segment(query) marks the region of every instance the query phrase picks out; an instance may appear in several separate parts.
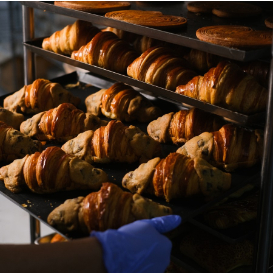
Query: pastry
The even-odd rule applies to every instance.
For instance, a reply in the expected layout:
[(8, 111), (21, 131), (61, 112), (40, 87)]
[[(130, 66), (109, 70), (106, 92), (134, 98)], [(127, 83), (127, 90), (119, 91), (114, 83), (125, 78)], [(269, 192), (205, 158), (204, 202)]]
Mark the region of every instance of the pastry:
[(135, 40), (136, 40), (138, 36), (139, 38), (139, 35), (134, 33), (130, 32), (115, 28), (111, 27), (106, 27), (108, 28), (102, 29), (103, 32), (107, 31), (112, 32), (118, 36), (121, 40), (125, 40), (127, 42), (131, 44), (133, 44)]
[(101, 163), (107, 163), (112, 161), (133, 163), (137, 161), (146, 162), (150, 159), (161, 154), (161, 149), (160, 144), (143, 132), (138, 127), (132, 126), (126, 127), (121, 121), (110, 121), (107, 126), (103, 126), (94, 131), (90, 130), (80, 134), (75, 138), (70, 140), (63, 145), (62, 148), (66, 153), (75, 155), (81, 159), (83, 159), (90, 163), (96, 162)]
[(229, 172), (231, 172), (239, 168), (245, 168), (250, 167), (261, 161), (263, 148), (263, 132), (260, 130), (249, 130), (230, 124), (225, 124), (219, 131), (211, 132), (205, 132), (193, 138), (187, 142), (180, 148), (176, 151), (179, 153), (194, 159), (194, 158), (199, 157), (203, 158), (213, 165), (224, 169)]
[(107, 89), (103, 89), (95, 93), (88, 96), (85, 101), (87, 112), (97, 116), (101, 114), (109, 118), (128, 122), (136, 120), (142, 122), (148, 122), (155, 119), (161, 115), (161, 110), (157, 107), (153, 106), (153, 104), (147, 99), (138, 92), (131, 87), (120, 82), (116, 83)]
[(87, 130), (94, 130), (98, 128), (103, 125), (107, 125), (107, 121), (104, 121), (97, 117), (91, 114), (85, 113), (73, 105), (69, 103), (62, 103), (57, 107), (37, 114), (23, 122), (20, 127), (20, 131), (26, 135), (35, 138), (39, 140), (55, 140), (62, 143), (78, 135), (78, 134)]
[(146, 193), (155, 195), (164, 198), (169, 202), (173, 199), (178, 198), (187, 198), (198, 195), (212, 198), (218, 194), (229, 189), (231, 184), (231, 175), (223, 172), (212, 166), (207, 162), (201, 158), (196, 158), (192, 159), (186, 156), (176, 153), (171, 153), (165, 159), (155, 158), (140, 165), (137, 169), (126, 174), (121, 182), (123, 186), (132, 192), (141, 194)]
[(206, 131), (215, 131), (221, 128), (224, 123), (223, 119), (218, 116), (201, 110), (197, 108), (193, 108), (189, 110), (181, 110), (175, 113), (173, 112), (164, 115), (156, 120), (150, 122), (147, 128), (147, 132), (152, 138), (161, 143), (166, 143), (171, 142), (175, 144), (182, 144), (194, 137)]
[(48, 80), (42, 79), (37, 79), (31, 85), (26, 85), (18, 91), (4, 99), (4, 108), (14, 112), (21, 112), (27, 114), (35, 114), (56, 107), (60, 104), (66, 102), (71, 103), (76, 106), (80, 104), (80, 99), (74, 96), (68, 91), (64, 89), (61, 85), (57, 83), (53, 83)]
[(99, 189), (102, 183), (107, 181), (108, 178), (106, 173), (100, 169), (95, 168), (90, 164), (71, 155), (67, 155), (61, 148), (52, 146), (47, 148), (42, 152), (37, 152), (31, 155), (26, 155), (24, 158), (15, 160), (10, 164), (1, 168), (0, 171), (0, 179), (4, 181), (5, 187), (13, 193), (17, 193), (21, 191), (25, 188), (29, 188), (32, 192), (40, 194), (53, 193), (66, 190), (87, 189), (95, 190)]
[(269, 17), (265, 19), (265, 24), (267, 27), (272, 29), (273, 27), (273, 17)]
[(50, 242), (50, 243), (63, 242), (69, 241), (67, 239), (58, 233), (56, 233), (52, 238)]
[(108, 182), (103, 184), (99, 191), (91, 193), (85, 197), (80, 197), (66, 200), (63, 204), (53, 210), (49, 215), (47, 221), (53, 227), (65, 233), (74, 233), (72, 232), (82, 233), (88, 235), (92, 230), (103, 231), (110, 229), (116, 229), (124, 225), (140, 219), (149, 219), (155, 217), (172, 214), (172, 210), (166, 206), (160, 205), (148, 199), (144, 198), (137, 194), (132, 195), (131, 193), (124, 191), (116, 185)]
[(12, 127), (17, 130), (19, 130), (20, 126), (20, 125), (24, 120), (24, 115), (22, 114), (10, 111), (2, 107), (0, 107), (0, 121), (5, 123), (6, 124)]

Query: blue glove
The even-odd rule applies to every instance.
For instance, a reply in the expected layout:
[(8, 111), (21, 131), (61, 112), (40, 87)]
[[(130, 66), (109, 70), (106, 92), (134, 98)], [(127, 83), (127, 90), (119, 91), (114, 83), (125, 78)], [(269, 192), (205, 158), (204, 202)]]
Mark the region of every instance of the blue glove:
[(99, 232), (93, 231), (90, 236), (96, 237), (101, 243), (103, 250), (104, 263), (108, 273), (157, 273), (164, 272), (170, 262), (170, 256), (172, 245), (170, 240), (165, 236), (160, 234), (169, 231), (177, 227), (181, 222), (181, 217), (177, 215), (167, 215), (169, 216), (158, 217), (148, 220), (148, 219), (136, 221), (122, 227), (117, 230), (110, 229), (104, 232)]

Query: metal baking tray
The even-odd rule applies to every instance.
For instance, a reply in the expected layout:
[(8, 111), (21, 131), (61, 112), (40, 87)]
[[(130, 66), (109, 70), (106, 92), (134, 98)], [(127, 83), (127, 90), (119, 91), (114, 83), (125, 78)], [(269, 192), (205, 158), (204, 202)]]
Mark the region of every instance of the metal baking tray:
[(169, 90), (134, 79), (126, 75), (121, 74), (96, 66), (87, 64), (70, 58), (70, 57), (45, 50), (41, 47), (43, 38), (38, 38), (28, 42), (23, 43), (29, 50), (37, 54), (46, 58), (53, 59), (57, 60), (82, 69), (89, 71), (93, 73), (115, 81), (120, 81), (143, 90), (145, 90), (153, 96), (163, 99), (172, 103), (177, 103), (187, 108), (192, 107), (196, 107), (205, 111), (219, 115), (233, 122), (244, 125), (249, 126), (258, 124), (264, 121), (265, 117), (265, 112), (255, 114), (251, 115), (247, 115), (236, 112), (195, 99), (179, 94)]
[(204, 26), (217, 25), (240, 25), (252, 27), (254, 29), (267, 29), (264, 22), (265, 18), (269, 16), (271, 11), (264, 1), (255, 2), (255, 5), (260, 5), (263, 9), (263, 14), (259, 16), (250, 18), (220, 18), (211, 14), (207, 15), (188, 12), (187, 7), (187, 1), (154, 1), (156, 2), (148, 1), (130, 1), (132, 10), (147, 10), (160, 11), (164, 14), (180, 16), (187, 18), (187, 24), (185, 28), (177, 31), (164, 31), (107, 18), (102, 15), (94, 14), (56, 6), (55, 6), (53, 1), (51, 2), (27, 1), (20, 1), (22, 5), (47, 11), (92, 22), (94, 24), (113, 27), (138, 34), (180, 45), (204, 51), (231, 59), (242, 61), (249, 61), (270, 56), (270, 48), (262, 48), (248, 51), (225, 47), (201, 41), (196, 36), (196, 30)]

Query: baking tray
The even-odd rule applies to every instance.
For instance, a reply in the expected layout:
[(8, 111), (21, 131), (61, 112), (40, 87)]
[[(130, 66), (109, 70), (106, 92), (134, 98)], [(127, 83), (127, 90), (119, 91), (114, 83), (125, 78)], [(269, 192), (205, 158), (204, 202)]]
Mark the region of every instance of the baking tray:
[(97, 75), (116, 81), (120, 81), (143, 90), (145, 90), (154, 96), (163, 99), (172, 103), (178, 103), (187, 108), (192, 107), (196, 107), (205, 111), (219, 115), (233, 122), (247, 126), (255, 125), (260, 123), (264, 121), (265, 117), (265, 112), (255, 114), (251, 115), (247, 115), (236, 112), (195, 99), (179, 94), (169, 90), (134, 79), (126, 75), (120, 74), (103, 68), (78, 61), (70, 58), (70, 57), (52, 52), (52, 51), (45, 50), (41, 47), (43, 38), (39, 38), (23, 43), (29, 50), (45, 58), (54, 59), (91, 72)]
[(187, 11), (187, 1), (154, 1), (156, 2), (149, 1), (145, 2), (141, 1), (130, 1), (132, 10), (153, 10), (160, 11), (164, 14), (182, 16), (187, 19), (187, 26), (181, 30), (173, 32), (169, 31), (164, 31), (107, 18), (102, 15), (93, 14), (66, 8), (54, 6), (54, 2), (24, 1), (20, 1), (22, 5), (47, 11), (92, 22), (94, 24), (113, 27), (138, 34), (180, 45), (204, 51), (231, 59), (242, 61), (249, 61), (270, 56), (270, 48), (271, 47), (245, 51), (216, 45), (201, 41), (196, 36), (196, 30), (203, 26), (218, 25), (242, 25), (251, 27), (254, 29), (267, 29), (264, 22), (265, 18), (269, 16), (272, 10), (265, 1), (255, 2), (255, 5), (260, 5), (263, 9), (263, 14), (259, 16), (250, 18), (220, 18), (214, 15), (202, 15), (193, 13)]

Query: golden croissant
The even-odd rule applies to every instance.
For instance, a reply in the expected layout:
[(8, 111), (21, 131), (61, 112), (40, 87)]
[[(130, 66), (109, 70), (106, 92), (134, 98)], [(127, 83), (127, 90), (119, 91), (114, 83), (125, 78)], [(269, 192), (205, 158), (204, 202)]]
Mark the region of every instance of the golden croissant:
[(148, 122), (155, 119), (160, 116), (161, 112), (159, 108), (154, 106), (151, 102), (130, 86), (126, 85), (120, 82), (116, 83), (107, 89), (103, 89), (95, 93), (88, 96), (85, 101), (87, 112), (93, 114), (97, 116), (101, 114), (101, 113), (105, 116), (112, 119), (116, 119), (127, 122), (137, 120), (141, 122)]
[(236, 64), (228, 62), (220, 62), (216, 67), (212, 68), (203, 76), (197, 76), (195, 77), (185, 85), (181, 85), (176, 88), (176, 93), (177, 93), (215, 105), (221, 106), (231, 110), (246, 114), (250, 114), (264, 111), (266, 108), (268, 94), (267, 90), (258, 83), (255, 78), (245, 72)]
[(94, 130), (98, 128), (102, 125), (107, 124), (107, 121), (104, 121), (97, 117), (91, 114), (85, 114), (82, 110), (78, 109), (73, 105), (69, 103), (62, 103), (57, 107), (44, 112), (39, 113), (28, 119), (22, 123), (20, 127), (20, 131), (26, 135), (32, 137), (34, 137), (39, 140), (56, 140), (59, 142), (64, 142), (78, 135), (78, 134), (87, 130)]
[(5, 187), (13, 193), (17, 193), (21, 191), (25, 188), (29, 188), (32, 192), (41, 194), (58, 192), (59, 191), (81, 189), (90, 189), (95, 190), (99, 189), (102, 183), (108, 180), (107, 174), (103, 171), (94, 167), (85, 161), (71, 155), (67, 155), (61, 148), (52, 146), (45, 149), (42, 153), (38, 152), (31, 155), (26, 155), (24, 158), (15, 160), (10, 164), (1, 168), (0, 171), (0, 179), (4, 181)]
[(131, 44), (133, 44), (137, 37), (139, 37), (139, 35), (134, 33), (130, 32), (115, 28), (111, 27), (106, 27), (108, 28), (102, 29), (103, 32), (107, 31), (112, 32), (118, 36), (121, 40), (125, 40), (127, 42)]
[(263, 132), (260, 130), (249, 130), (230, 124), (225, 124), (219, 131), (211, 132), (205, 132), (193, 138), (184, 144), (184, 145), (176, 151), (191, 158), (202, 157), (213, 165), (224, 169), (229, 172), (231, 172), (238, 168), (250, 167), (261, 161), (263, 146)]
[(19, 130), (20, 126), (20, 125), (24, 120), (25, 119), (23, 114), (18, 113), (10, 111), (2, 107), (0, 107), (0, 121), (1, 121), (14, 128), (14, 129)]
[(166, 199), (167, 202), (177, 198), (186, 198), (199, 195), (209, 198), (212, 198), (218, 194), (229, 189), (231, 184), (231, 175), (220, 170), (212, 166), (202, 158), (196, 158), (192, 159), (181, 154), (175, 153), (170, 153), (165, 159), (155, 158), (147, 162), (140, 165), (137, 169), (126, 174), (122, 181), (122, 186), (134, 193), (144, 194), (142, 193), (152, 194)]
[(128, 76), (141, 81), (171, 90), (175, 90), (178, 85), (185, 84), (193, 78), (196, 74), (195, 72), (188, 68), (189, 66), (188, 62), (185, 59), (176, 57), (173, 52), (173, 51), (166, 47), (152, 47), (145, 51), (141, 56), (136, 59), (128, 66), (127, 71)]
[(223, 119), (218, 116), (201, 110), (197, 108), (193, 108), (189, 110), (181, 110), (175, 113), (173, 112), (166, 114), (154, 121), (150, 122), (147, 128), (147, 132), (152, 138), (161, 143), (165, 143), (172, 142), (175, 144), (181, 144), (202, 133), (208, 131), (215, 131), (221, 128), (224, 123)]
[(160, 156), (161, 150), (160, 144), (143, 132), (138, 127), (132, 126), (126, 127), (121, 121), (110, 121), (107, 126), (103, 126), (94, 131), (90, 130), (80, 134), (75, 138), (70, 140), (63, 145), (62, 148), (66, 153), (75, 155), (81, 159), (83, 159), (90, 163), (96, 162), (103, 163), (107, 163), (112, 161), (132, 163), (137, 161), (146, 162), (150, 159), (156, 156)]
[(42, 45), (43, 49), (52, 51), (59, 54), (71, 55), (73, 51), (80, 49), (80, 47), (87, 44), (96, 34), (100, 32), (100, 31), (97, 27), (93, 26), (91, 22), (82, 21), (78, 20), (72, 24), (67, 26), (61, 30), (55, 32), (49, 37), (44, 39)]
[(23, 134), (19, 131), (15, 129), (1, 121), (0, 122), (0, 162), (11, 162), (16, 159), (21, 158), (23, 158), (25, 155), (34, 153), (42, 150), (42, 145), (39, 141), (33, 140), (30, 137)]
[(89, 234), (92, 230), (103, 231), (110, 229), (116, 229), (122, 226), (130, 223), (136, 220), (145, 219), (172, 214), (172, 211), (169, 207), (161, 205), (148, 199), (144, 198), (137, 194), (132, 195), (131, 193), (123, 191), (121, 188), (114, 184), (108, 182), (103, 184), (99, 191), (91, 193), (85, 197), (79, 197), (67, 200), (61, 205), (53, 210), (49, 215), (47, 221), (53, 227), (64, 233), (76, 233)]
[(77, 51), (73, 51), (71, 58), (88, 64), (97, 66), (116, 72), (124, 74), (126, 73), (126, 70), (129, 64), (138, 57), (138, 53), (130, 46), (130, 44), (120, 39), (112, 32), (105, 31), (107, 32), (101, 32), (95, 35), (93, 39), (87, 44), (83, 46)]
[(60, 104), (66, 102), (70, 103), (76, 106), (80, 103), (80, 99), (73, 96), (70, 92), (65, 89), (58, 83), (53, 83), (48, 80), (42, 79), (37, 79), (31, 85), (26, 85), (18, 91), (4, 99), (4, 108), (16, 112), (21, 112), (27, 114), (35, 114), (56, 107)]

